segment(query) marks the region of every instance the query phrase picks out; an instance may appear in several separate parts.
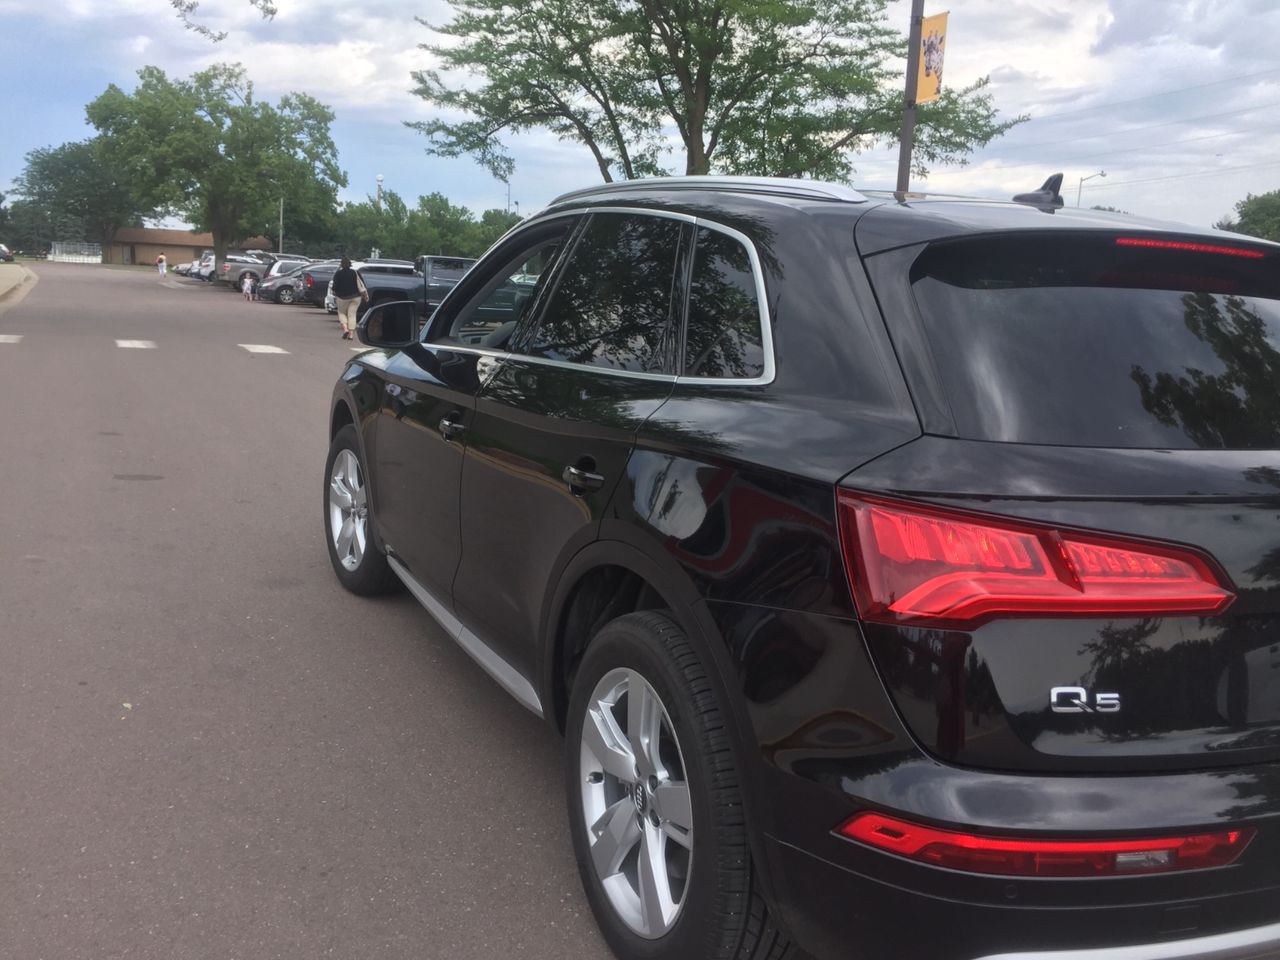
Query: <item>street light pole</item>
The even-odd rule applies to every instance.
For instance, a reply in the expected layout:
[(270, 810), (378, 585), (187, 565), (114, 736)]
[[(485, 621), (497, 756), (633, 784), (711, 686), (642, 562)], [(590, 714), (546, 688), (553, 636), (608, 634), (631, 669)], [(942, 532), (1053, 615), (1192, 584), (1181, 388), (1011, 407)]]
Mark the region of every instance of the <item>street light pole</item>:
[(384, 178), (382, 174), (377, 174), (376, 177), (377, 186), (375, 207), (381, 213), (382, 206), (383, 184)]
[(904, 104), (900, 136), (900, 148), (896, 187), (897, 193), (905, 193), (909, 187), (916, 117), (916, 102), (923, 17), (924, 0), (912, 0), (907, 69)]
[(1097, 177), (1106, 177), (1106, 171), (1100, 171), (1097, 173), (1092, 175), (1081, 177), (1078, 184), (1077, 207), (1081, 205), (1082, 188), (1085, 181)]
[(279, 203), (279, 215), (278, 252), (283, 255), (283, 223), (284, 199), (281, 195)]

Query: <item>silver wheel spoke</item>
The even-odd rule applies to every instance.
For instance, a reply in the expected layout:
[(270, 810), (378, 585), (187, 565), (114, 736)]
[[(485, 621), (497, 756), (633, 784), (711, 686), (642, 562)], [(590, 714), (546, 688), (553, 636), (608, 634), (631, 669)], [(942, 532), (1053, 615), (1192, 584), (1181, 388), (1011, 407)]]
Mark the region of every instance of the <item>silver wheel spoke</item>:
[(357, 567), (362, 559), (365, 548), (365, 536), (364, 521), (354, 520), (352, 521), (353, 535), (350, 553), (353, 565)]
[(343, 521), (343, 524), (337, 536), (335, 545), (340, 558), (346, 558), (352, 553), (352, 546), (355, 536), (355, 524), (349, 519)]
[(590, 829), (596, 838), (591, 848), (592, 861), (602, 881), (618, 873), (626, 856), (641, 838), (641, 831), (635, 815), (634, 807), (629, 797), (625, 797), (608, 809), (605, 813)]
[(662, 711), (660, 704), (650, 686), (637, 674), (629, 672), (627, 689), (628, 699), (628, 739), (641, 775), (647, 777), (657, 774), (661, 768), (658, 756)]
[(350, 509), (353, 501), (352, 495), (346, 486), (345, 479), (339, 476), (335, 476), (332, 480), (330, 486), (330, 503), (344, 509)]
[(687, 783), (680, 781), (668, 781), (660, 784), (653, 794), (656, 811), (661, 819), (676, 825), (683, 831), (690, 831), (692, 824), (689, 789)]
[(625, 782), (633, 780), (635, 776), (635, 761), (627, 742), (613, 717), (612, 711), (606, 707), (600, 706), (588, 710), (583, 732), (583, 743), (600, 766), (603, 772)]
[(676, 906), (672, 900), (664, 853), (665, 839), (663, 833), (646, 824), (638, 864), (638, 882), (643, 923), (650, 932), (660, 932), (666, 929), (674, 917)]

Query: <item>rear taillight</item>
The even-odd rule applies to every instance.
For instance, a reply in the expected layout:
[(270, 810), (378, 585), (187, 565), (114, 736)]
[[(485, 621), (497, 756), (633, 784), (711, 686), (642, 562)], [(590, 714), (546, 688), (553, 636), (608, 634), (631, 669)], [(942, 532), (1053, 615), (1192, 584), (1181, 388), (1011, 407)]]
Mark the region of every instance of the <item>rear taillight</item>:
[(314, 280), (312, 276), (308, 274), (304, 276), (303, 282), (305, 287), (310, 288), (314, 286)]
[(1072, 840), (992, 837), (938, 829), (872, 812), (859, 813), (836, 829), (840, 836), (917, 861), (966, 872), (1025, 877), (1068, 877), (1117, 876), (1195, 870), (1229, 865), (1239, 857), (1257, 832), (1252, 826), (1210, 833), (1135, 839)]
[(1070, 530), (838, 491), (838, 505), (846, 569), (860, 616), (868, 621), (966, 628), (995, 617), (1112, 617), (1219, 614), (1235, 600), (1230, 583), (1208, 556), (1187, 547)]

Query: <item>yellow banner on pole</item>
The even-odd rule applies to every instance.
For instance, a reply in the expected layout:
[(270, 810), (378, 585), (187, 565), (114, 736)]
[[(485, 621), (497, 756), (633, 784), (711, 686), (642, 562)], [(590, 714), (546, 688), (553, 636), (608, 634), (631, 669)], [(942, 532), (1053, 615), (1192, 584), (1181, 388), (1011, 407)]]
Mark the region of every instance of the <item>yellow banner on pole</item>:
[(943, 66), (946, 42), (948, 12), (944, 12), (922, 19), (921, 41), (916, 100), (917, 104), (929, 102), (938, 98), (941, 92)]

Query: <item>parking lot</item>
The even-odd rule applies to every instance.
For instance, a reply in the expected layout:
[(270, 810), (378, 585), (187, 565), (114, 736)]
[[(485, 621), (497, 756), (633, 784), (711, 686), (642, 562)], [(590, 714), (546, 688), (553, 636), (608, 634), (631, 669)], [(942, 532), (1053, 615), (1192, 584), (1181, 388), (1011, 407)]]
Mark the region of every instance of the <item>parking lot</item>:
[(603, 958), (608, 956), (581, 894), (567, 838), (558, 738), (492, 683), (407, 596), (363, 601), (338, 588), (325, 553), (321, 514), (329, 394), (350, 349), (332, 318), (312, 307), (250, 303), (225, 288), (139, 269), (39, 263), (35, 286), (0, 303), (0, 487), (3, 491), (0, 653), (0, 958), (79, 958)]

